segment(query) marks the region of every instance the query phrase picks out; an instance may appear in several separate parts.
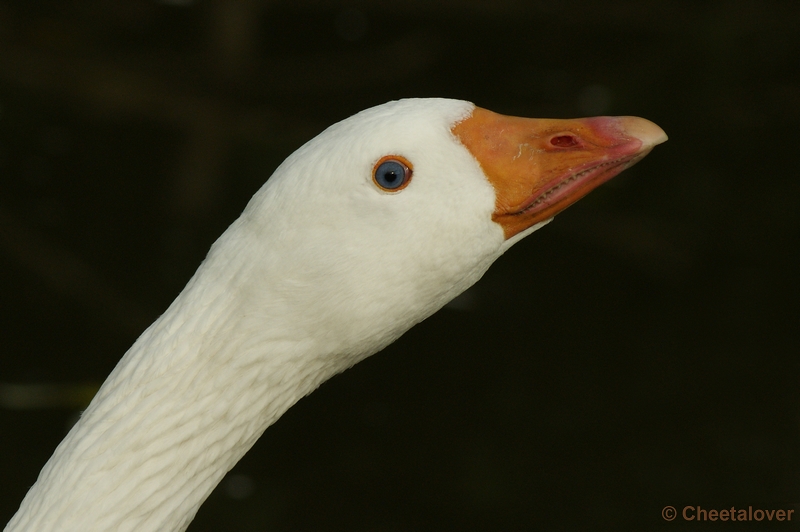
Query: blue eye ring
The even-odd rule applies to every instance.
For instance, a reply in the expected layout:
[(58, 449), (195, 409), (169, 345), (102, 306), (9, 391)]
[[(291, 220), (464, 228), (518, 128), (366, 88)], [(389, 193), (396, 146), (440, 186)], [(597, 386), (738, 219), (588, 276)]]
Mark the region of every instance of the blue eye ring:
[(402, 156), (394, 155), (387, 155), (378, 160), (374, 166), (372, 175), (373, 181), (382, 191), (389, 192), (398, 192), (408, 185), (412, 176), (413, 168), (410, 162)]

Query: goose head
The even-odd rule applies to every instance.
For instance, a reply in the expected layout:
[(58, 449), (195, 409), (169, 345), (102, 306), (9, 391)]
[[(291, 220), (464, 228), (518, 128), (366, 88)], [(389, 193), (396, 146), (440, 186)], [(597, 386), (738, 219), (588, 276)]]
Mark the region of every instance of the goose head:
[(285, 310), (268, 314), (288, 317), (281, 330), (296, 330), (295, 338), (322, 338), (328, 345), (317, 347), (336, 356), (348, 351), (358, 358), (375, 352), (475, 283), (492, 263), (512, 245), (550, 221), (553, 216), (602, 183), (638, 161), (667, 136), (654, 124), (641, 118), (597, 118), (573, 120), (547, 120), (507, 117), (477, 107), (468, 102), (442, 99), (406, 99), (368, 109), (328, 128), (289, 157), (249, 204), (241, 219), (250, 234), (248, 263), (263, 270), (255, 277), (279, 282), (281, 286), (259, 291), (267, 307), (285, 304)]

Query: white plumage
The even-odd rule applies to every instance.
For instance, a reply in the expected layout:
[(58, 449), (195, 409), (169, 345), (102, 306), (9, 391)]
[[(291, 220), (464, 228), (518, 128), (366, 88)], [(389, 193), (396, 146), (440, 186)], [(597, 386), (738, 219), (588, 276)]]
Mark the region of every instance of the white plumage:
[[(498, 216), (501, 183), (457, 127), (469, 127), (477, 109), (470, 103), (450, 99), (401, 100), (364, 111), (327, 129), (290, 156), (251, 200), (239, 219), (219, 238), (192, 279), (166, 312), (144, 332), (121, 360), (81, 418), (49, 460), (5, 531), (147, 531), (184, 530), (208, 494), (269, 426), (295, 402), (335, 374), (378, 351), (477, 281), (496, 258), (521, 238), (548, 222), (554, 213), (546, 212), (522, 231), (512, 232)], [(383, 190), (373, 178), (376, 162), (390, 154), (414, 164), (409, 184), (397, 192)], [(667, 137), (648, 121), (645, 134), (616, 135), (639, 143), (624, 162), (606, 158), (618, 173)], [(537, 192), (533, 184), (520, 187), (525, 198)], [(562, 147), (552, 140), (546, 147), (555, 153)], [(561, 192), (550, 184), (545, 199)], [(579, 169), (568, 164), (572, 181)], [(574, 128), (567, 134), (588, 138)], [(544, 143), (552, 133), (538, 134)]]

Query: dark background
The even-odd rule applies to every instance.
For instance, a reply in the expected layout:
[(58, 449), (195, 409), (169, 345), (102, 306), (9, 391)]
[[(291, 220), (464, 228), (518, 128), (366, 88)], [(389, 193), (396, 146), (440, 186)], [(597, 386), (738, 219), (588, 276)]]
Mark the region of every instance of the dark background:
[(40, 1), (0, 1), (0, 276), (0, 524), (9, 519), (78, 411), (137, 336), (175, 297), (216, 239), (285, 156), (330, 124), (364, 108), (404, 96), (459, 97), (504, 114), (563, 118), (598, 114), (641, 115), (661, 125), (671, 138), (638, 165), (595, 192), (505, 254), (475, 288), (382, 352), (325, 384), (275, 424), (205, 503), (189, 530), (466, 530), (676, 530), (738, 525), (661, 520), (662, 506), (793, 508), (800, 501), (798, 364), (800, 224), (800, 1), (474, 1), (192, 0)]

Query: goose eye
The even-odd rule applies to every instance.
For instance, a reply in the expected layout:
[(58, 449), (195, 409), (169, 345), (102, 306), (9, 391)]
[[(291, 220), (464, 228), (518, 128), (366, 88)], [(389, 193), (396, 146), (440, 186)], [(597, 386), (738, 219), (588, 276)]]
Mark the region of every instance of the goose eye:
[(411, 165), (404, 158), (397, 156), (387, 156), (380, 159), (376, 164), (373, 170), (373, 180), (380, 188), (386, 191), (395, 192), (401, 190), (409, 183), (412, 173)]

